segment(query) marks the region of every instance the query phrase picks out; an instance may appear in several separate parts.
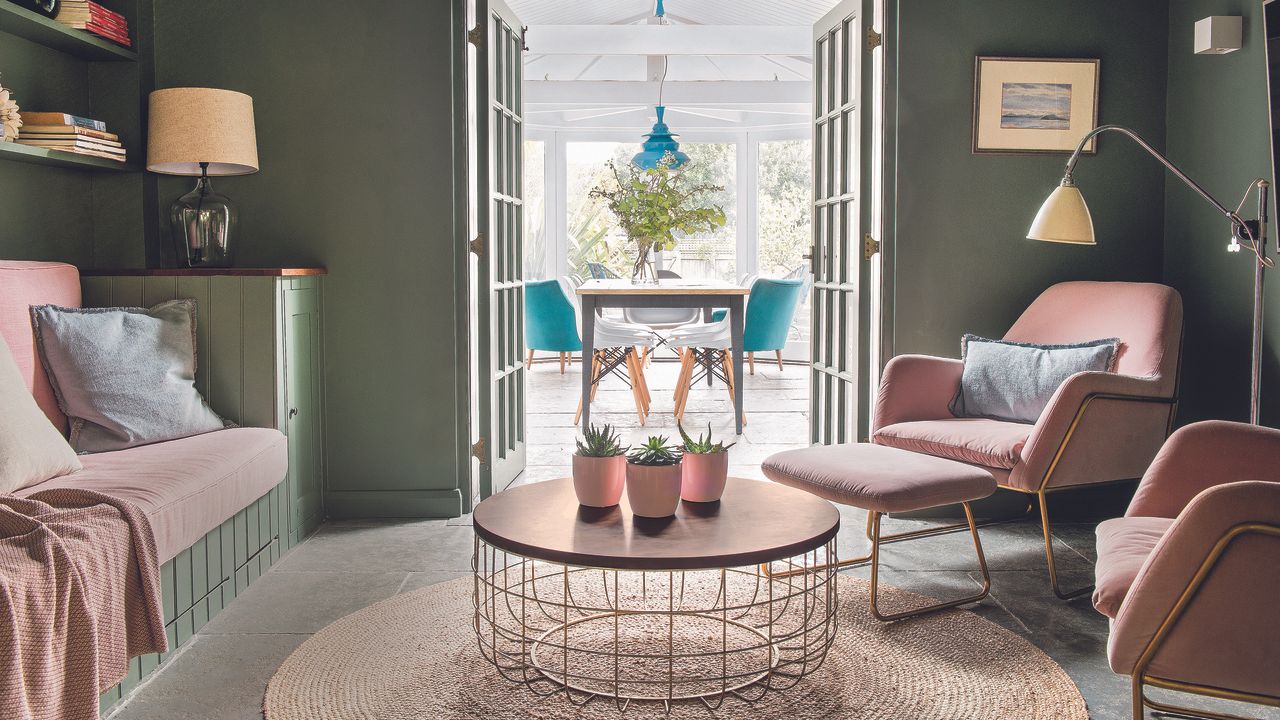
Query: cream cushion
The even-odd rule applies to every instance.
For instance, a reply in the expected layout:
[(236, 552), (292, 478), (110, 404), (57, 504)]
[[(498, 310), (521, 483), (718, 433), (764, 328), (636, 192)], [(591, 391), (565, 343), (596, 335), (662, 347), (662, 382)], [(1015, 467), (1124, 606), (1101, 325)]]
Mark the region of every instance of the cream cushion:
[(80, 470), (81, 465), (70, 445), (37, 404), (22, 376), (4, 338), (0, 335), (0, 493), (8, 493)]

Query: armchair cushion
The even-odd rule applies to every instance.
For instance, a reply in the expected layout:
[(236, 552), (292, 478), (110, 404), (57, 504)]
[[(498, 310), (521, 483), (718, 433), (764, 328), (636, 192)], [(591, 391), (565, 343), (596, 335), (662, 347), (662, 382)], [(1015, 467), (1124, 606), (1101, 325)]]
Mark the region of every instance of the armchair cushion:
[(881, 428), (873, 434), (873, 443), (986, 467), (1010, 469), (1018, 463), (1023, 446), (1032, 429), (1031, 425), (980, 418), (954, 418), (897, 423)]
[(1104, 521), (1096, 528), (1097, 544), (1096, 580), (1093, 602), (1096, 609), (1113, 620), (1119, 612), (1122, 603), (1139, 572), (1154, 548), (1173, 523), (1173, 519), (1145, 517), (1123, 517)]
[(964, 366), (959, 390), (949, 408), (956, 417), (979, 417), (1014, 422), (1033, 423), (1038, 420), (1053, 395), (1066, 379), (1079, 372), (1094, 371), (1111, 371), (1119, 343), (1117, 337), (1066, 345), (1043, 345), (990, 340), (966, 333), (962, 339), (962, 354)]

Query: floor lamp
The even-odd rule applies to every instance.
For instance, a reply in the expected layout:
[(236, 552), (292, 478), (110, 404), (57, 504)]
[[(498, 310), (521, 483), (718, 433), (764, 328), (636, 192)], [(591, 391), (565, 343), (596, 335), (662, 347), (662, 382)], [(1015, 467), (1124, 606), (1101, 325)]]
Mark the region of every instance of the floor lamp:
[[(1242, 246), (1252, 252), (1256, 259), (1253, 308), (1250, 422), (1258, 425), (1261, 380), (1264, 270), (1274, 266), (1274, 261), (1267, 256), (1266, 239), (1267, 234), (1269, 182), (1263, 178), (1253, 181), (1240, 204), (1233, 210), (1224, 205), (1131, 129), (1115, 125), (1102, 125), (1086, 134), (1068, 161), (1060, 184), (1043, 203), (1027, 234), (1028, 239), (1064, 243), (1090, 245), (1096, 244), (1091, 216), (1082, 195), (1073, 178), (1074, 168), (1087, 142), (1103, 132), (1115, 131), (1131, 139), (1158, 161), (1171, 173), (1217, 209), (1231, 223), (1232, 239), (1227, 249), (1231, 252), (1239, 252)], [(1250, 191), (1257, 189), (1257, 220), (1245, 220), (1238, 215)]]

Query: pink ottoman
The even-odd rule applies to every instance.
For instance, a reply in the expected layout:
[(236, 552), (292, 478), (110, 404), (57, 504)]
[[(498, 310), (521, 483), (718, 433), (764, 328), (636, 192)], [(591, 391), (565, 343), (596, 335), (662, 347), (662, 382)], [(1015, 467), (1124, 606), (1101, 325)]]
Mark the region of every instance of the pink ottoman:
[[(872, 544), (868, 556), (840, 562), (841, 567), (871, 562), (870, 606), (873, 616), (882, 621), (891, 621), (981, 600), (989, 593), (990, 578), (970, 503), (989, 496), (996, 490), (996, 481), (990, 473), (980, 468), (951, 460), (868, 443), (850, 443), (785, 451), (768, 457), (762, 465), (763, 474), (772, 481), (807, 491), (832, 502), (868, 510), (867, 534)], [(877, 604), (879, 552), (882, 544), (950, 532), (968, 527), (971, 534), (984, 581), (982, 591), (975, 595), (896, 613), (882, 613)], [(916, 511), (959, 503), (964, 509), (967, 522), (959, 524), (882, 536), (880, 532), (881, 516), (886, 513)]]

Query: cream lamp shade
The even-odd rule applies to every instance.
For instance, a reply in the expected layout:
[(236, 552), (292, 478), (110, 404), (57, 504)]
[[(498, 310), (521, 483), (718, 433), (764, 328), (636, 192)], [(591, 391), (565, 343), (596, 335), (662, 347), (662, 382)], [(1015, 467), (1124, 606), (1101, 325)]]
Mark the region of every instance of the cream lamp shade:
[(201, 163), (208, 163), (208, 176), (246, 175), (259, 171), (252, 98), (240, 92), (208, 88), (172, 88), (153, 91), (149, 97), (149, 120), (147, 170), (161, 174), (192, 176), (202, 175)]
[(1096, 245), (1093, 226), (1089, 210), (1079, 189), (1074, 184), (1062, 184), (1053, 191), (1040, 208), (1027, 234), (1027, 239), (1071, 244)]

